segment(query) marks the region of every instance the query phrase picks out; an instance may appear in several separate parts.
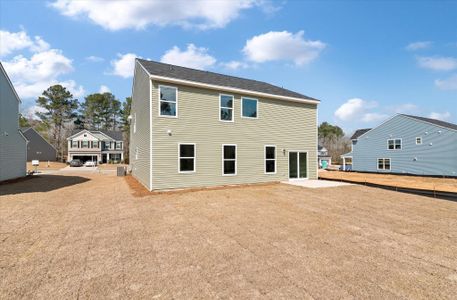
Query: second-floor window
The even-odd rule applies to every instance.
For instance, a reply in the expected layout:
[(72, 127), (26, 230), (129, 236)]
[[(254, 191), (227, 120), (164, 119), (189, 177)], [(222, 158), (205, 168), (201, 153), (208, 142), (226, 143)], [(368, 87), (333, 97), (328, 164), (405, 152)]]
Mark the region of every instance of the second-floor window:
[(161, 116), (172, 117), (177, 117), (178, 108), (177, 89), (176, 87), (163, 86), (159, 86), (159, 115)]
[(400, 139), (389, 139), (388, 142), (388, 149), (391, 150), (401, 150), (402, 148), (402, 140)]
[(233, 107), (234, 97), (230, 95), (222, 95), (221, 93), (220, 98), (220, 120), (223, 121), (232, 122), (233, 120)]
[(89, 146), (89, 141), (82, 141), (81, 144), (81, 148), (88, 148)]
[(71, 146), (73, 148), (78, 148), (78, 141), (72, 141)]
[(93, 141), (93, 148), (98, 148), (99, 146), (99, 142), (97, 141)]
[(116, 142), (116, 149), (118, 150), (122, 149), (122, 142)]
[(243, 97), (241, 100), (241, 116), (244, 118), (254, 118), (254, 119), (258, 117), (258, 103), (257, 99), (245, 98)]
[(422, 143), (422, 137), (416, 137), (416, 145), (421, 145)]

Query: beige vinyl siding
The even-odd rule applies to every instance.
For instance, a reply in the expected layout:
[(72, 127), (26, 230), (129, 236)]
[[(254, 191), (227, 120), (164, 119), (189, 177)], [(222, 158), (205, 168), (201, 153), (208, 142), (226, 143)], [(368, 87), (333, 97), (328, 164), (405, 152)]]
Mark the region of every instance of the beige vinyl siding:
[[(152, 104), (153, 148), (153, 167), (152, 185), (153, 189), (164, 189), (266, 182), (288, 180), (288, 150), (302, 150), (308, 152), (308, 178), (317, 179), (317, 106), (313, 104), (305, 104), (281, 100), (258, 98), (258, 119), (241, 118), (241, 94), (234, 94), (234, 122), (224, 122), (219, 120), (219, 92), (185, 86), (178, 86), (167, 83), (163, 85), (178, 87), (178, 105), (179, 109), (178, 118), (167, 118), (159, 117), (158, 98), (158, 87), (161, 83), (153, 82)], [(182, 174), (178, 171), (178, 143), (196, 143), (196, 173)], [(237, 176), (222, 176), (222, 144), (237, 144)], [(264, 145), (276, 145), (277, 167), (277, 174), (265, 174)], [(281, 149), (286, 149), (285, 155)], [(171, 136), (167, 133), (171, 129)]]
[(0, 181), (26, 176), (26, 152), (27, 150), (26, 141), (20, 133), (19, 130), (18, 116), (19, 110), (19, 102), (16, 97), (4, 72), (0, 69)]
[[(132, 119), (130, 129), (131, 142), (130, 143), (130, 152), (129, 162), (132, 169), (132, 175), (150, 190), (150, 165), (151, 163), (150, 148), (150, 84), (149, 77), (138, 63), (135, 63), (135, 69), (134, 84), (132, 98), (131, 116), (136, 116), (136, 120)], [(138, 146), (138, 159), (135, 158), (135, 150)], [(136, 133), (133, 129), (133, 122), (136, 122)]]

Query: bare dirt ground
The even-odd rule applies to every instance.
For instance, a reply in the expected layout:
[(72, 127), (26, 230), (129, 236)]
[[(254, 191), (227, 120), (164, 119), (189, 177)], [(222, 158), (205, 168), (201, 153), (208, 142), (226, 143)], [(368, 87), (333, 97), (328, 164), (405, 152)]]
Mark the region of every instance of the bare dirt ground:
[(280, 184), (174, 193), (151, 194), (130, 189), (125, 178), (92, 173), (67, 173), (44, 175), (25, 181), (0, 186), (0, 298), (44, 298), (48, 299), (103, 298), (234, 298), (307, 299), (364, 298), (455, 299), (457, 288), (457, 203), (361, 186), (350, 186), (320, 189), (310, 189)]
[(98, 165), (98, 167), (100, 170), (115, 170), (118, 168), (116, 167), (124, 166), (122, 167), (126, 167), (129, 165), (123, 164), (102, 164)]
[[(56, 162), (49, 162), (49, 166), (47, 161), (41, 161), (39, 162), (38, 171), (57, 170), (61, 169), (66, 167), (67, 165), (66, 163)], [(35, 170), (35, 166), (34, 165), (33, 167), (31, 162), (27, 162), (27, 171), (33, 171)]]
[(364, 183), (366, 182), (376, 184), (386, 185), (396, 187), (410, 188), (448, 192), (457, 192), (457, 179), (453, 178), (442, 178), (430, 177), (416, 176), (400, 175), (380, 174), (333, 171), (325, 171), (319, 170), (319, 178), (324, 179), (331, 179), (344, 180), (359, 183)]

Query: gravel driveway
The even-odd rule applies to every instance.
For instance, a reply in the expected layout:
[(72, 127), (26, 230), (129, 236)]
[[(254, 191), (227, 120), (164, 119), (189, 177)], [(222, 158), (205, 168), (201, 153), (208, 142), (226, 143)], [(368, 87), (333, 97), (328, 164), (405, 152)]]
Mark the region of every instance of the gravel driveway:
[(65, 173), (41, 176), (21, 182), (0, 186), (0, 299), (13, 298), (91, 298), (95, 299), (108, 298), (269, 298), (273, 299), (314, 298), (408, 298), (412, 299), (455, 298), (457, 290), (457, 203), (359, 186), (348, 186), (320, 189), (309, 189), (281, 184), (162, 194), (135, 197), (124, 178), (94, 173)]

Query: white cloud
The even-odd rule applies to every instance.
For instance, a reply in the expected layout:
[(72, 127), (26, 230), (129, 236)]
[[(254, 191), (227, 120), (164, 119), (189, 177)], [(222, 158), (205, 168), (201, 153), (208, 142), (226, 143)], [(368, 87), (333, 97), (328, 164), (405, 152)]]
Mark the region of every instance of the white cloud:
[(220, 63), (224, 68), (232, 70), (244, 69), (249, 68), (249, 64), (246, 63), (241, 61), (237, 61), (233, 60), (234, 61), (224, 62)]
[(456, 69), (457, 69), (457, 58), (451, 57), (442, 57), (436, 56), (434, 57), (417, 57), (417, 61), (420, 67), (437, 71), (450, 71)]
[(419, 109), (417, 105), (410, 103), (404, 103), (406, 104), (401, 104), (394, 106), (393, 106), (391, 110), (396, 113), (414, 113), (418, 111)]
[(111, 93), (111, 90), (105, 85), (101, 85), (99, 91), (99, 93), (103, 94), (104, 93)]
[(378, 122), (386, 119), (387, 117), (388, 119), (388, 115), (380, 113), (365, 113), (362, 117), (362, 121), (365, 122)]
[(432, 42), (430, 41), (418, 41), (420, 42), (415, 42), (411, 43), (406, 46), (406, 50), (412, 51), (416, 51), (417, 50), (429, 48), (432, 44)]
[(0, 30), (0, 56), (5, 56), (14, 52), (18, 50), (27, 49), (33, 52), (39, 52), (47, 50), (50, 48), (50, 45), (43, 40), (40, 36), (35, 36), (33, 39), (27, 35), (26, 31), (11, 32)]
[(197, 47), (193, 44), (189, 44), (186, 50), (181, 51), (177, 46), (175, 46), (166, 52), (161, 58), (161, 62), (183, 66), (191, 68), (202, 69), (206, 69), (214, 65), (217, 59), (208, 54), (208, 49), (201, 47)]
[(457, 74), (456, 74), (446, 79), (439, 79), (435, 80), (435, 84), (439, 89), (444, 90), (457, 90)]
[(241, 11), (257, 6), (272, 12), (272, 6), (270, 1), (254, 0), (220, 0), (216, 1), (210, 0), (178, 1), (139, 0), (133, 1), (110, 1), (109, 6), (104, 0), (82, 0), (78, 1), (64, 0), (57, 0), (50, 5), (56, 9), (63, 15), (70, 17), (86, 17), (96, 24), (108, 30), (118, 30), (131, 28), (136, 29), (143, 29), (150, 25), (162, 26), (175, 25), (187, 28), (196, 28), (201, 29), (220, 28), (224, 27), (229, 23), (238, 17)]
[(112, 60), (111, 62), (112, 68), (113, 68), (111, 73), (110, 74), (119, 76), (125, 78), (129, 78), (133, 76), (134, 66), (135, 62), (135, 58), (140, 57), (133, 53), (128, 53), (126, 54), (118, 54), (118, 59)]
[(101, 62), (105, 60), (101, 57), (95, 56), (89, 56), (85, 58), (87, 61), (94, 62)]
[(246, 56), (248, 60), (259, 63), (278, 60), (292, 61), (297, 65), (305, 65), (315, 60), (326, 46), (326, 44), (318, 40), (314, 41), (304, 39), (304, 31), (300, 31), (294, 34), (287, 31), (278, 32), (270, 31), (270, 32), (252, 37), (251, 39), (247, 40), (245, 47), (243, 48), (243, 52)]
[(432, 112), (431, 114), (430, 112), (429, 118), (440, 120), (446, 120), (450, 119), (451, 115), (450, 112), (445, 112), (441, 113), (437, 112)]
[[(25, 32), (21, 31), (16, 33), (8, 33), (3, 36), (14, 37), (18, 37), (19, 40), (14, 47), (9, 47), (10, 54), (22, 49), (26, 48), (34, 53), (31, 57), (27, 57), (22, 54), (15, 56), (8, 60), (3, 60), (2, 62), (6, 71), (11, 79), (16, 90), (22, 99), (36, 98), (42, 94), (42, 92), (50, 86), (56, 84), (60, 84), (68, 88), (76, 98), (85, 93), (83, 86), (78, 86), (74, 80), (61, 80), (60, 77), (73, 71), (72, 60), (63, 55), (62, 51), (58, 49), (50, 49), (50, 45), (41, 38), (37, 37), (32, 41)], [(33, 42), (29, 43), (27, 41)]]
[(22, 114), (23, 114), (23, 116), (27, 118), (38, 119), (36, 113), (40, 112), (44, 112), (47, 111), (43, 108), (37, 105), (32, 105), (24, 110)]
[(378, 103), (374, 101), (368, 101), (358, 98), (353, 98), (348, 100), (337, 109), (334, 114), (336, 118), (342, 121), (358, 121), (360, 120), (364, 122), (376, 122), (384, 119), (388, 117), (388, 115), (382, 113), (374, 112), (370, 112), (371, 109), (378, 107)]

